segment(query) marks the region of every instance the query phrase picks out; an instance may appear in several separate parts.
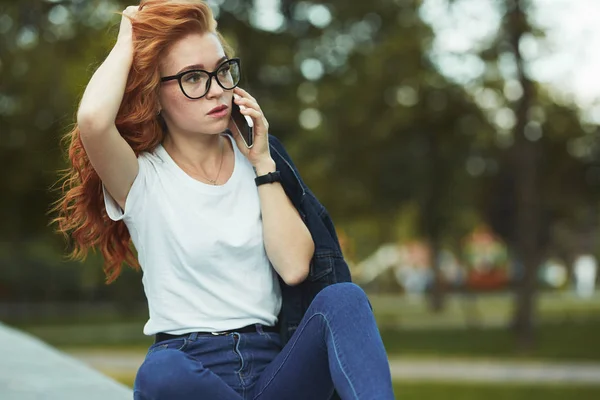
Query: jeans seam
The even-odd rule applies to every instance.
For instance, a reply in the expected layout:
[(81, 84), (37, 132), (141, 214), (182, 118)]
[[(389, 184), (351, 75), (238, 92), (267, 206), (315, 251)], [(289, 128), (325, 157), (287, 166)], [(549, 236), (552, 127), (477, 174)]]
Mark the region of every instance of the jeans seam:
[(245, 364), (243, 355), (242, 355), (240, 350), (239, 347), (241, 339), (241, 335), (238, 333), (233, 333), (231, 337), (235, 337), (235, 335), (238, 335), (237, 342), (234, 338), (234, 351), (239, 358), (240, 360), (240, 368), (236, 371), (234, 371), (238, 374), (241, 374), (241, 372), (244, 368)]
[[(239, 375), (239, 371), (243, 366), (243, 361), (241, 355), (236, 351), (236, 347), (237, 345), (235, 340), (232, 333), (231, 339), (232, 338), (234, 342), (234, 345), (232, 346), (232, 350), (231, 350), (235, 357), (236, 356), (239, 360), (240, 364), (240, 368), (239, 370), (237, 368), (234, 372)], [(230, 334), (226, 335), (229, 336), (229, 335)]]
[(355, 398), (358, 399), (358, 396), (350, 378), (342, 366), (337, 350), (337, 346), (335, 336), (332, 329), (331, 328), (328, 320), (325, 314), (320, 313), (316, 313), (322, 315), (326, 323), (334, 344), (333, 349), (334, 347), (334, 353), (339, 366), (343, 374), (346, 378), (350, 387), (351, 388)]
[(184, 338), (184, 341), (182, 345), (176, 350), (181, 351), (182, 351), (187, 347), (188, 343), (188, 339), (186, 338)]
[(330, 330), (334, 344), (334, 353), (342, 371), (348, 382), (354, 394), (355, 398), (359, 399), (353, 386), (348, 376), (342, 367), (342, 366), (337, 353), (334, 335), (326, 316), (322, 313), (318, 312), (312, 315), (306, 322), (301, 332), (297, 332), (298, 336), (292, 345), (292, 347), (284, 360), (282, 360), (281, 364), (278, 369), (274, 372), (272, 377), (269, 380), (264, 386), (260, 393), (259, 393), (252, 399), (256, 400), (265, 390), (270, 384), (283, 366), (288, 360), (292, 350), (296, 345), (300, 335), (301, 335), (308, 325), (311, 320), (318, 315), (321, 315), (325, 321), (329, 330)]
[(299, 337), (302, 333), (312, 318), (313, 318), (318, 314), (313, 314), (307, 321), (302, 331), (300, 332), (295, 331), (299, 335), (298, 336), (294, 341), (291, 346), (291, 348), (286, 357), (282, 362), (278, 369), (274, 372), (272, 377), (269, 380), (264, 386), (262, 390), (255, 397), (254, 395), (254, 400), (255, 400), (261, 395), (274, 379), (275, 377), (279, 372), (283, 365), (288, 359), (292, 349), (296, 346), (296, 344), (299, 339)]

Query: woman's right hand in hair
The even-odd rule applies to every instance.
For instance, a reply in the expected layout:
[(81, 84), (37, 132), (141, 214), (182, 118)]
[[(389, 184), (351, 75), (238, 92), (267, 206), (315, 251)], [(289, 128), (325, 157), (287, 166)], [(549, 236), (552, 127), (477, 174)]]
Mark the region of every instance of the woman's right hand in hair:
[(128, 6), (122, 13), (122, 17), (119, 30), (118, 38), (132, 38), (132, 28), (131, 19), (135, 19), (136, 14), (139, 10), (139, 6)]

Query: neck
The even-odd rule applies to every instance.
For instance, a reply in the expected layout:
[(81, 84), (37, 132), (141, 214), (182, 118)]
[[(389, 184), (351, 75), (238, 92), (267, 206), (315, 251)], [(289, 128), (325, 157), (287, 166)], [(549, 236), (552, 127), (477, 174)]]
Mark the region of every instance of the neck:
[(199, 171), (212, 176), (218, 169), (224, 155), (225, 138), (220, 134), (203, 134), (190, 138), (190, 137), (166, 135), (162, 145), (174, 161), (178, 164), (194, 171)]

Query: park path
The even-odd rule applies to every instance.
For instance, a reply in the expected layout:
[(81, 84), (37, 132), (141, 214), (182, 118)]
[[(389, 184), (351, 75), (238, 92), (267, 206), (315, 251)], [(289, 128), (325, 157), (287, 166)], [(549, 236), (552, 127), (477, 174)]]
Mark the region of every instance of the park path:
[(34, 337), (5, 326), (0, 323), (0, 399), (5, 400), (107, 400), (130, 400), (132, 396), (131, 389), (111, 379), (85, 364), (47, 345)]
[(519, 362), (456, 360), (415, 360), (393, 359), (389, 361), (393, 379), (401, 380), (440, 381), (491, 383), (520, 383), (543, 384), (573, 384), (600, 385), (600, 363), (569, 363), (539, 362)]

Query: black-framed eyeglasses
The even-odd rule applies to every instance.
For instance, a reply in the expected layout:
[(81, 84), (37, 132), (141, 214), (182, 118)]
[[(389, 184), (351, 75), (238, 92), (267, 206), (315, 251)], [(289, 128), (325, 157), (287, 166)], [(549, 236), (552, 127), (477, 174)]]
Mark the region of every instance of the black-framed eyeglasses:
[(241, 75), (240, 58), (233, 58), (225, 61), (217, 67), (215, 71), (211, 72), (203, 70), (191, 70), (182, 72), (178, 74), (161, 78), (161, 82), (173, 80), (177, 80), (182, 91), (185, 96), (191, 99), (198, 99), (204, 97), (210, 89), (212, 78), (215, 77), (218, 84), (225, 90), (230, 90), (236, 87), (240, 81)]

